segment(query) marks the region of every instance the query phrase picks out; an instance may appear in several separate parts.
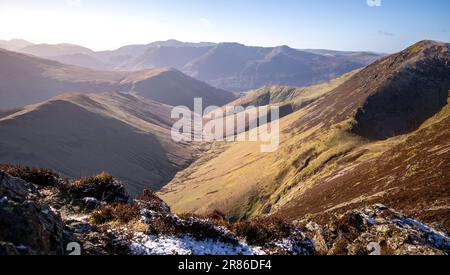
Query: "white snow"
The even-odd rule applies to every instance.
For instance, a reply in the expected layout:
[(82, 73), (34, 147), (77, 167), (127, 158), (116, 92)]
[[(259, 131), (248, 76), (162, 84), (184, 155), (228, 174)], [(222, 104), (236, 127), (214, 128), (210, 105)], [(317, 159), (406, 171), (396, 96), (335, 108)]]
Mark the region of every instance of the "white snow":
[[(398, 216), (394, 219), (381, 221), (370, 217), (365, 213), (361, 213), (364, 219), (368, 222), (373, 225), (392, 224), (400, 228), (410, 229), (413, 230), (423, 237), (426, 237), (428, 241), (432, 243), (436, 247), (442, 247), (450, 250), (450, 239), (447, 235), (432, 228), (416, 220), (409, 218), (398, 213), (394, 212)], [(374, 205), (378, 210), (388, 209), (387, 207), (381, 204)], [(364, 212), (368, 213), (372, 210), (366, 208)]]
[(426, 225), (410, 218), (409, 218), (402, 216), (399, 221), (401, 222), (400, 226), (405, 226), (405, 224), (419, 231), (421, 231), (421, 233), (426, 235), (428, 240), (436, 246), (439, 247), (443, 247), (450, 248), (450, 238), (443, 233), (433, 229)]
[(182, 255), (265, 255), (264, 251), (258, 247), (251, 247), (244, 243), (239, 243), (235, 245), (211, 240), (197, 240), (189, 236), (184, 236), (180, 237), (174, 236), (162, 236), (146, 235), (142, 233), (136, 233), (131, 246), (133, 253), (140, 255), (169, 255), (173, 254)]
[(4, 197), (0, 198), (0, 205), (7, 204), (8, 204), (8, 199), (5, 195)]
[(89, 216), (87, 215), (70, 215), (65, 218), (65, 220), (71, 220), (80, 222), (84, 223), (88, 223), (89, 219)]
[(306, 229), (308, 229), (310, 231), (314, 232), (320, 230), (320, 226), (316, 223), (312, 221), (311, 221), (306, 225)]
[(16, 246), (16, 249), (21, 250), (26, 250), (27, 248), (28, 247), (22, 244), (20, 244)]
[(99, 202), (96, 198), (92, 197), (86, 197), (82, 199), (83, 202), (88, 203), (99, 203)]
[(47, 209), (42, 209), (41, 212), (46, 215), (48, 215), (49, 214), (51, 210), (49, 208)]

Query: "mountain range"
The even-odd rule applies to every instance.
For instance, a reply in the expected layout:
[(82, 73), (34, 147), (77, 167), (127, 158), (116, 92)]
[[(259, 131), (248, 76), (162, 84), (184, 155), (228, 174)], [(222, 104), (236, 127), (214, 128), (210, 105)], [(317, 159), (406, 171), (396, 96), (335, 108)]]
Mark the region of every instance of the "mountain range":
[(174, 69), (165, 68), (136, 71), (98, 71), (61, 63), (15, 52), (0, 50), (0, 153), (0, 162), (23, 164), (49, 167), (70, 177), (92, 174), (107, 170), (115, 173), (126, 185), (132, 195), (140, 194), (143, 188), (159, 189), (179, 171), (192, 161), (197, 151), (196, 146), (173, 142), (171, 138), (171, 127), (175, 121), (171, 117), (172, 107), (182, 105), (193, 109), (194, 98), (202, 98), (204, 104), (221, 106), (235, 99), (234, 95), (192, 78)]
[(151, 69), (136, 71), (99, 71), (61, 63), (32, 56), (0, 49), (0, 83), (0, 109), (9, 109), (39, 102), (67, 92), (109, 92), (113, 91), (131, 93), (143, 96), (148, 99), (175, 106), (180, 105), (192, 107), (194, 97), (202, 97), (205, 104), (210, 105), (222, 105), (234, 99), (234, 95), (228, 92), (210, 86), (202, 82), (189, 77), (174, 69), (166, 68)]
[(81, 46), (69, 44), (50, 45), (46, 44), (33, 44), (24, 41), (15, 40), (0, 42), (0, 47), (57, 61), (68, 64), (99, 70), (136, 70), (166, 67), (174, 68), (218, 88), (234, 92), (242, 92), (266, 85), (282, 85), (305, 86), (328, 81), (342, 74), (367, 65), (371, 63), (382, 56), (381, 54), (366, 52), (348, 52), (324, 50), (300, 50), (291, 48), (287, 46), (271, 47), (259, 47), (247, 46), (236, 43), (186, 43), (175, 40), (161, 41), (143, 45), (128, 45), (112, 51), (103, 51), (97, 52)]
[(170, 116), (172, 107), (131, 94), (114, 93), (88, 94), (68, 93), (34, 105), (30, 105), (11, 113), (0, 115), (0, 130), (5, 134), (0, 135), (0, 162), (47, 167), (71, 177), (77, 177), (109, 171), (125, 182), (129, 192), (134, 195), (140, 194), (144, 188), (159, 189), (192, 160), (197, 149), (193, 146), (174, 142), (169, 138), (173, 121)]
[[(450, 69), (449, 43), (425, 40), (391, 55), (311, 49), (297, 50), (285, 46), (269, 48), (250, 47), (235, 43), (185, 43), (174, 40), (126, 46), (114, 51), (96, 52), (77, 45), (36, 45), (22, 40), (0, 41), (0, 76), (0, 224), (0, 254), (63, 254), (66, 242), (79, 242), (87, 254), (258, 254), (331, 255), (340, 254), (370, 254), (368, 244), (379, 243), (383, 254), (450, 254)], [(280, 106), (280, 139), (278, 151), (269, 153), (260, 151), (262, 142), (175, 142), (171, 137), (172, 127), (176, 120), (170, 116), (174, 106), (182, 105), (193, 108), (194, 98), (203, 98), (203, 106)], [(263, 129), (242, 128), (235, 135)]]
[(220, 210), (232, 219), (242, 219), (263, 215), (273, 215), (295, 220), (305, 217), (313, 217), (322, 221), (356, 207), (376, 202), (392, 206), (404, 213), (423, 220), (437, 222), (450, 229), (448, 204), (450, 151), (448, 142), (450, 75), (449, 44), (430, 41), (422, 41), (399, 53), (382, 58), (361, 70), (357, 70), (329, 83), (307, 88), (297, 88), (277, 86), (260, 88), (237, 102), (264, 105), (276, 104), (293, 106), (280, 122), (280, 148), (273, 154), (260, 153), (258, 143), (216, 143), (209, 152), (175, 177), (159, 194), (177, 212), (208, 213), (213, 210)]

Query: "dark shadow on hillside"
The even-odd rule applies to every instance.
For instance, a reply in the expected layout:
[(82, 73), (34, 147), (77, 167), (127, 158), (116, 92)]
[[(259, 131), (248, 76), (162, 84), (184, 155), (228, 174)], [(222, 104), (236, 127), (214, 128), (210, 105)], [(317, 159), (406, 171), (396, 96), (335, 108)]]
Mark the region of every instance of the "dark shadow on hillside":
[(352, 132), (369, 139), (376, 140), (381, 140), (411, 132), (417, 129), (423, 122), (437, 113), (447, 104), (450, 88), (450, 68), (441, 62), (433, 62), (434, 60), (429, 61), (413, 68), (408, 68), (394, 76), (386, 85), (381, 87), (367, 99), (363, 106), (359, 108), (355, 117), (356, 123), (352, 130)]
[(74, 104), (63, 101), (52, 101), (36, 110), (16, 118), (0, 122), (2, 134), (0, 136), (0, 162), (34, 166), (43, 166), (62, 173), (69, 177), (80, 177), (92, 175), (105, 171), (115, 174), (119, 179), (123, 180), (129, 192), (133, 195), (141, 194), (144, 188), (159, 189), (171, 179), (180, 168), (169, 160), (164, 149), (155, 136), (138, 130), (118, 120), (90, 112)]

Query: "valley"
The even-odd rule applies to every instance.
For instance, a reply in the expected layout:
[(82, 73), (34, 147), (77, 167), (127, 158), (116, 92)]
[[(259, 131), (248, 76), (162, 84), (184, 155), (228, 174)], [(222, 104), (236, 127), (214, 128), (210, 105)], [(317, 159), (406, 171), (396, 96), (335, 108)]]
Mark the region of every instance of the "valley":
[[(0, 254), (63, 254), (63, 245), (70, 240), (82, 243), (88, 255), (110, 254), (141, 255), (169, 254), (270, 255), (314, 255), (369, 254), (369, 245), (374, 242), (383, 244), (382, 254), (448, 254), (450, 225), (450, 43), (422, 40), (399, 52), (388, 55), (368, 52), (311, 49), (299, 50), (287, 46), (256, 47), (233, 43), (188, 43), (172, 40), (126, 46), (110, 51), (95, 51), (73, 44), (36, 44), (17, 39), (0, 41), (0, 198), (0, 224), (8, 225), (0, 233)], [(185, 106), (194, 110), (194, 99), (202, 99), (203, 107), (218, 106), (222, 112), (230, 107), (279, 107), (279, 148), (271, 153), (261, 151), (262, 141), (174, 141), (172, 128), (179, 118), (173, 116), (174, 106)], [(26, 248), (19, 246), (15, 231), (56, 239), (51, 244), (26, 238)], [(234, 137), (260, 133), (265, 125), (253, 127), (250, 118), (242, 128), (235, 127)], [(194, 118), (204, 126), (213, 119), (205, 114)], [(214, 119), (234, 119), (243, 112)], [(22, 220), (32, 220), (30, 227), (22, 226)], [(3, 209), (14, 209), (19, 215), (14, 215)], [(29, 202), (34, 208), (22, 207)]]
[[(448, 229), (449, 170), (445, 167), (449, 162), (446, 148), (448, 105), (450, 72), (449, 68), (448, 44), (426, 41), (422, 41), (397, 54), (386, 57), (361, 70), (326, 85), (302, 89), (306, 91), (319, 89), (320, 98), (281, 119), (280, 149), (272, 154), (259, 153), (258, 144), (240, 143), (215, 144), (212, 150), (179, 174), (159, 194), (177, 212), (207, 213), (213, 210), (223, 211), (232, 219), (240, 219), (267, 214), (278, 215), (294, 220), (315, 216), (320, 220), (357, 206), (375, 202), (386, 203), (415, 217), (427, 220), (438, 220)], [(277, 95), (283, 93), (286, 89), (274, 87), (264, 104), (277, 103)], [(292, 98), (287, 97), (280, 104), (288, 103)], [(258, 99), (261, 91), (255, 91)], [(401, 111), (401, 115), (390, 110)], [(427, 209), (417, 205), (428, 205)], [(408, 74), (408, 83), (404, 80)]]
[(128, 45), (112, 51), (103, 51), (97, 52), (81, 46), (66, 43), (54, 45), (46, 44), (33, 44), (28, 41), (13, 41), (0, 43), (0, 48), (11, 49), (23, 53), (72, 65), (84, 67), (96, 70), (105, 70), (124, 71), (163, 68), (173, 68), (218, 88), (233, 92), (245, 92), (266, 85), (280, 85), (307, 86), (328, 81), (353, 70), (368, 65), (384, 55), (382, 54), (367, 52), (352, 52), (317, 50), (302, 50), (291, 48), (287, 46), (271, 47), (257, 47), (234, 43), (187, 43), (174, 40), (161, 41), (140, 45)]

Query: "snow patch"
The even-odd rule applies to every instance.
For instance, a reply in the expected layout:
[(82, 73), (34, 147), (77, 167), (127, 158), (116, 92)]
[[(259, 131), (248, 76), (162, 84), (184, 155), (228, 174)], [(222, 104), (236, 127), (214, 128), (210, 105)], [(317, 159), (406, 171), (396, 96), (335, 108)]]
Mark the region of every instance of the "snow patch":
[[(414, 232), (419, 236), (425, 239), (433, 245), (431, 246), (441, 249), (450, 250), (450, 239), (447, 235), (432, 228), (420, 222), (402, 215), (394, 211), (391, 213), (395, 214), (395, 218), (391, 219), (380, 219), (376, 217), (374, 219), (367, 214), (373, 213), (373, 209), (367, 208), (363, 211), (366, 213), (360, 213), (361, 216), (369, 223), (373, 226), (388, 224), (393, 225), (400, 229), (412, 230)], [(381, 204), (374, 205), (375, 211), (379, 211), (388, 210), (388, 208)]]
[(5, 195), (4, 197), (0, 198), (0, 205), (7, 205), (8, 203), (8, 199)]
[(136, 233), (131, 244), (131, 248), (134, 253), (138, 255), (169, 255), (173, 254), (180, 255), (265, 255), (264, 251), (258, 247), (251, 247), (244, 243), (239, 243), (236, 245), (210, 240), (197, 240), (189, 236), (175, 237), (177, 236), (162, 236), (146, 235), (142, 233)]

